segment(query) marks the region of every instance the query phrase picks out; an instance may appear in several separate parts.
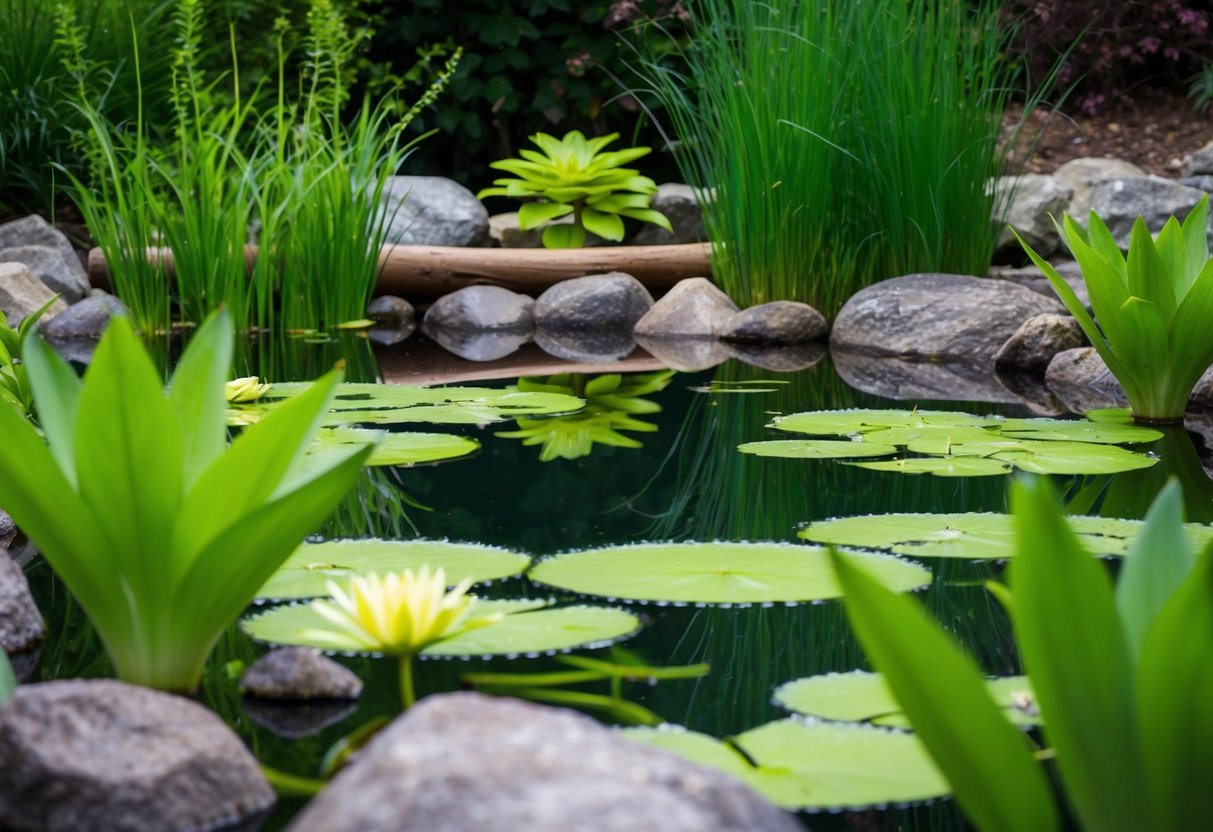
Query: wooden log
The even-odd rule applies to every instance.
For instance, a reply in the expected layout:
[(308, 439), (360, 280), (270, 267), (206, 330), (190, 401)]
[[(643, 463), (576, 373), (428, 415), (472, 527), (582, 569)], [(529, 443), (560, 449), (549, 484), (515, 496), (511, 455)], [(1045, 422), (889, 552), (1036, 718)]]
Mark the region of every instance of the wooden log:
[[(661, 246), (609, 246), (564, 250), (496, 248), (472, 248), (398, 245), (384, 247), (380, 257), (381, 270), (376, 293), (423, 298), (435, 298), (469, 285), (496, 285), (527, 294), (537, 294), (559, 281), (574, 277), (620, 270), (634, 276), (649, 288), (664, 291), (683, 278), (701, 276), (710, 277), (708, 243), (693, 243)], [(110, 287), (105, 259), (100, 249), (94, 248), (89, 255), (88, 270), (91, 284), (104, 288)], [(171, 262), (171, 253), (163, 249), (153, 249), (153, 256)], [(255, 248), (248, 253), (255, 256)]]

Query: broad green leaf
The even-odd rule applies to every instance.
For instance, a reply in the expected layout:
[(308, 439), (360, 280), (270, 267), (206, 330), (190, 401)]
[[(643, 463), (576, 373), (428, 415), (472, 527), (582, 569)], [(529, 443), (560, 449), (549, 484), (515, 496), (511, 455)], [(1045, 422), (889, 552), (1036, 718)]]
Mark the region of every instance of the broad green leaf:
[(1008, 419), (1001, 426), (1000, 432), (1003, 437), (1023, 439), (1078, 442), (1121, 445), (1154, 442), (1164, 435), (1156, 429), (1134, 424), (1102, 421), (1088, 413), (1086, 419), (1078, 420), (1038, 419)]
[(405, 541), (366, 539), (306, 543), (298, 547), (257, 593), (259, 598), (300, 598), (326, 595), (328, 581), (344, 582), (352, 576), (417, 569), (424, 565), (443, 569), (452, 587), (466, 578), (478, 583), (497, 580), (520, 574), (531, 563), (528, 555), (482, 544), (454, 543), (443, 540), (417, 540)]
[(520, 230), (527, 230), (539, 227), (554, 219), (572, 214), (574, 210), (574, 206), (570, 204), (544, 202), (543, 203), (532, 202), (522, 205), (518, 213)]
[[(563, 554), (541, 560), (532, 567), (528, 577), (534, 582), (583, 594), (637, 601), (679, 604), (763, 604), (820, 601), (839, 597), (839, 590), (824, 548), (780, 543), (715, 543), (660, 543), (623, 545)], [(891, 556), (856, 553), (855, 563), (894, 591), (911, 591), (929, 585), (931, 573), (916, 564)]]
[(906, 474), (930, 474), (942, 477), (965, 477), (1002, 475), (1011, 472), (1011, 465), (1002, 461), (972, 456), (955, 456), (951, 457), (923, 457), (871, 462), (851, 462), (846, 464), (871, 470), (896, 472)]
[(1056, 750), (1060, 774), (1073, 808), (1086, 828), (1105, 830), (1139, 830), (1151, 827), (1149, 807), (1141, 800), (1141, 786), (1147, 781), (1137, 729), (1132, 667), (1105, 566), (1082, 549), (1057, 508), (1046, 481), (1016, 481), (1011, 492), (1019, 550), (1011, 568), (1011, 585), (1014, 598), (1014, 628), (1020, 651), (1047, 723), (1045, 734)]
[(912, 428), (928, 426), (996, 427), (1003, 421), (1000, 417), (978, 417), (967, 414), (943, 411), (873, 410), (856, 409), (852, 410), (833, 410), (805, 412), (776, 417), (769, 426), (780, 430), (818, 435), (843, 435), (860, 434), (874, 430), (893, 427)]
[(76, 450), (77, 414), (82, 383), (76, 372), (36, 333), (32, 333), (24, 339), (23, 356), (28, 368), (28, 379), (34, 396), (39, 405), (39, 421), (56, 462), (73, 489), (77, 487)]
[(669, 219), (659, 211), (652, 209), (637, 209), (626, 208), (616, 211), (620, 215), (643, 222), (654, 224), (672, 233), (673, 229)]
[(1165, 271), (1156, 276), (1168, 284), (1176, 307), (1186, 294), (1189, 286), (1203, 262), (1198, 263), (1189, 271), (1187, 247), (1179, 221), (1172, 215), (1165, 224), (1156, 241), (1156, 251)]
[(547, 248), (578, 248), (584, 245), (586, 237), (585, 230), (582, 226), (573, 224), (557, 224), (547, 226), (544, 230), (542, 236), (543, 245)]
[(1108, 474), (1151, 467), (1159, 462), (1158, 458), (1112, 446), (1073, 442), (1021, 440), (1015, 448), (1006, 448), (992, 454), (992, 458), (1010, 463), (1022, 470), (1038, 474)]
[(862, 441), (840, 440), (772, 440), (746, 443), (737, 446), (740, 452), (759, 456), (804, 459), (823, 459), (868, 457), (893, 455), (897, 452), (897, 447)]
[(1210, 329), (1213, 325), (1213, 260), (1209, 260), (1204, 266), (1193, 282), (1172, 320), (1169, 338), (1172, 383), (1185, 402), (1196, 382), (1213, 361), (1213, 340), (1207, 337)]
[(952, 786), (959, 803), (980, 828), (994, 830), (1048, 830), (1060, 828), (1047, 779), (1037, 764), (1024, 737), (1005, 719), (991, 698), (975, 662), (913, 601), (890, 592), (856, 568), (848, 555), (835, 555), (838, 578), (844, 590), (847, 616), (870, 660), (880, 670), (925, 746)]
[[(862, 434), (863, 440), (881, 444), (905, 446), (915, 442), (931, 442), (942, 448), (962, 445), (968, 442), (982, 442), (998, 438), (997, 429), (973, 425), (940, 425), (926, 424), (918, 427), (894, 427), (869, 431)], [(939, 453), (950, 453), (947, 449)]]
[(622, 241), (624, 234), (623, 222), (617, 214), (601, 211), (588, 207), (582, 210), (581, 220), (586, 230), (606, 240), (613, 241)]
[(233, 329), (227, 310), (221, 310), (208, 317), (194, 335), (177, 365), (172, 377), (169, 398), (180, 425), (183, 441), (184, 490), (191, 489), (202, 472), (224, 452), (227, 435), (224, 419), (226, 406), (224, 386), (231, 363), (233, 348)]
[(1156, 829), (1213, 829), (1213, 744), (1213, 661), (1213, 602), (1209, 593), (1213, 583), (1213, 550), (1206, 550), (1159, 612), (1145, 638), (1136, 674), (1143, 766), (1149, 779), (1151, 822)]
[[(1179, 301), (1171, 281), (1167, 265), (1160, 255), (1143, 219), (1139, 216), (1132, 228), (1127, 260), (1128, 287), (1131, 294), (1152, 303), (1159, 311), (1164, 328), (1171, 321)], [(1173, 226), (1178, 234), (1178, 223), (1174, 222)], [(1183, 258), (1183, 250), (1179, 247), (1178, 254)]]
[(1186, 271), (1182, 288), (1177, 289), (1177, 295), (1181, 300), (1187, 294), (1198, 275), (1209, 262), (1208, 234), (1208, 218), (1209, 200), (1206, 194), (1185, 218), (1181, 225), (1186, 249)]
[(330, 447), (346, 444), (375, 444), (375, 448), (368, 461), (368, 466), (411, 466), (417, 464), (444, 461), (467, 456), (480, 448), (480, 443), (473, 438), (449, 434), (412, 432), (390, 432), (344, 427), (321, 429), (317, 435), (315, 447)]

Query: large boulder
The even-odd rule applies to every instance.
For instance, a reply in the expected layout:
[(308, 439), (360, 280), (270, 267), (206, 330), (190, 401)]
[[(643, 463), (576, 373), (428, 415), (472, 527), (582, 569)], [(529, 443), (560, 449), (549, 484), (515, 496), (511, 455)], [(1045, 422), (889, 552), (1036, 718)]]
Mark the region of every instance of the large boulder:
[(565, 280), (550, 287), (538, 297), (533, 308), (534, 322), (538, 330), (548, 335), (583, 334), (609, 331), (623, 333), (630, 337), (635, 326), (653, 305), (652, 296), (644, 286), (633, 277), (620, 271)]
[(468, 693), (428, 697), (382, 731), (327, 789), (308, 804), (289, 829), (294, 832), (458, 832), (481, 829), (524, 830), (531, 832), (640, 832), (647, 829), (668, 832), (794, 832), (803, 826), (727, 774), (704, 768), (669, 753), (637, 744), (585, 716), (566, 710)]
[[(69, 304), (75, 303), (86, 296), (90, 287), (78, 269), (70, 268), (61, 251), (55, 247), (44, 245), (26, 245), (0, 249), (0, 262), (22, 263), (52, 291), (58, 294)], [(78, 266), (76, 258), (73, 254), (71, 262)]]
[(878, 356), (831, 348), (830, 353), (834, 369), (847, 385), (864, 393), (901, 401), (973, 401), (1007, 403), (1017, 403), (1019, 398), (999, 384), (994, 375), (994, 369), (988, 358), (983, 361), (952, 360), (946, 361), (908, 360), (894, 356)]
[(426, 312), (423, 322), (423, 328), (427, 333), (435, 329), (442, 329), (466, 332), (480, 332), (489, 331), (528, 334), (534, 329), (533, 311), (535, 303), (532, 298), (498, 286), (479, 285), (465, 287), (445, 295), (434, 302)]
[[(1090, 198), (1094, 188), (1106, 181), (1113, 179), (1145, 176), (1146, 172), (1132, 163), (1112, 158), (1088, 157), (1071, 160), (1060, 167), (1052, 174), (1058, 181), (1072, 189), (1073, 195), (1065, 211), (1085, 226), (1087, 222), (1091, 203)], [(1056, 216), (1059, 223), (1062, 217), (1059, 212)]]
[[(48, 302), (54, 299), (54, 293), (22, 263), (0, 263), (0, 311), (10, 327), (15, 327), (25, 318), (31, 315)], [(60, 298), (55, 300), (39, 320), (44, 323), (67, 309), (67, 304)]]
[(636, 324), (633, 331), (636, 336), (648, 339), (675, 339), (694, 338), (715, 339), (739, 311), (735, 303), (709, 280), (703, 277), (682, 279), (651, 307)]
[[(1057, 298), (1056, 291), (1040, 269), (1033, 265), (1018, 268), (991, 268), (990, 277), (1008, 280), (1050, 298)], [(1055, 261), (1051, 264), (1073, 291), (1083, 305), (1090, 309), (1090, 300), (1080, 266), (1076, 261), (1071, 260)]]
[(835, 320), (830, 340), (832, 349), (872, 355), (947, 361), (988, 362), (1025, 320), (1040, 314), (1065, 312), (1060, 302), (1008, 281), (949, 274), (915, 274), (891, 279), (863, 288), (848, 300)]
[(388, 221), (385, 244), (456, 246), (483, 246), (489, 243), (488, 213), (481, 202), (464, 186), (450, 179), (433, 176), (392, 176), (384, 188), (382, 202)]
[(252, 754), (216, 714), (189, 699), (111, 680), (69, 680), (18, 687), (0, 713), (0, 826), (15, 830), (138, 832), (181, 832), (210, 829), (270, 809), (276, 798)]
[(41, 325), (41, 330), (46, 337), (53, 341), (64, 341), (74, 339), (99, 339), (113, 316), (126, 314), (126, 309), (118, 298), (99, 289), (95, 289), (89, 297), (69, 307)]
[(270, 699), (301, 700), (328, 699), (351, 699), (360, 696), (363, 686), (362, 681), (347, 668), (324, 656), (316, 650), (302, 647), (285, 647), (272, 650), (258, 659), (242, 676), (240, 686), (244, 695)]
[(656, 224), (644, 223), (632, 239), (635, 245), (655, 245), (693, 243), (707, 240), (702, 214), (693, 187), (679, 183), (664, 183), (658, 186), (658, 191), (653, 198), (651, 207), (665, 215), (671, 224), (673, 231), (668, 231)]
[(1173, 214), (1182, 220), (1205, 194), (1202, 190), (1185, 186), (1166, 178), (1155, 176), (1143, 176), (1109, 180), (1096, 187), (1091, 194), (1091, 209), (1098, 214), (1122, 249), (1128, 249), (1131, 230), (1139, 215), (1143, 217), (1149, 230), (1156, 235)]
[(995, 187), (996, 203), (1005, 203), (999, 218), (1004, 225), (1000, 232), (997, 248), (998, 252), (1010, 252), (1014, 259), (1020, 259), (1022, 249), (1008, 227), (1014, 228), (1038, 254), (1046, 258), (1058, 250), (1060, 241), (1053, 224), (1052, 216), (1059, 218), (1071, 201), (1073, 190), (1052, 175), (1028, 174), (1017, 177), (1000, 177)]
[(1213, 175), (1213, 140), (1189, 155), (1183, 160), (1182, 174), (1186, 177), (1190, 177), (1206, 175)]
[(1045, 385), (1065, 406), (1069, 411), (1080, 414), (1095, 409), (1126, 406), (1128, 401), (1121, 387), (1094, 347), (1081, 347), (1061, 352), (1054, 356), (1045, 371)]
[[(45, 636), (42, 617), (33, 599), (25, 576), (21, 568), (6, 551), (0, 550), (0, 649), (7, 653), (19, 653), (27, 651), (38, 645)], [(3, 523), (0, 523), (0, 536), (4, 536)]]
[(67, 268), (72, 274), (72, 282), (76, 285), (89, 286), (87, 274), (72, 244), (65, 235), (39, 215), (30, 215), (20, 219), (0, 224), (0, 249), (24, 246), (49, 246), (59, 251)]
[(768, 345), (791, 345), (805, 343), (822, 339), (829, 333), (829, 324), (817, 310), (805, 303), (782, 300), (770, 302), (749, 308), (734, 314), (718, 333), (721, 339), (735, 344)]
[(1009, 338), (994, 356), (995, 366), (1003, 370), (1012, 368), (1017, 371), (1043, 374), (1054, 355), (1063, 351), (1080, 347), (1086, 343), (1086, 337), (1075, 318), (1068, 315), (1046, 313), (1029, 319)]

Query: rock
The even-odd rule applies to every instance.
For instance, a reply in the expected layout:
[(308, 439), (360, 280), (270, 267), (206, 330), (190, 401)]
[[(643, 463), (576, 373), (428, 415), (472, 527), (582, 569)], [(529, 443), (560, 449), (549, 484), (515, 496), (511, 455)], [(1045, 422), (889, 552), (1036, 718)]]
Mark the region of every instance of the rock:
[(775, 301), (748, 308), (733, 315), (719, 333), (721, 339), (732, 343), (780, 345), (790, 345), (810, 342), (824, 338), (829, 333), (829, 325), (823, 316), (808, 304), (792, 301)]
[(44, 245), (27, 245), (0, 249), (0, 262), (15, 262), (23, 264), (53, 292), (58, 294), (70, 305), (87, 296), (90, 286), (78, 271), (70, 269), (61, 251), (57, 248)]
[(487, 362), (497, 360), (513, 353), (532, 340), (533, 334), (528, 332), (489, 331), (475, 332), (434, 328), (425, 334), (449, 352), (467, 360), (478, 362)]
[(637, 343), (632, 335), (624, 331), (613, 329), (579, 332), (551, 332), (541, 329), (536, 329), (533, 342), (549, 355), (566, 360), (587, 363), (611, 363), (625, 358), (635, 350)]
[(1206, 175), (1213, 175), (1213, 140), (1187, 157), (1183, 160), (1182, 175), (1188, 177)]
[(715, 339), (739, 311), (731, 299), (704, 276), (680, 280), (635, 324), (633, 334), (649, 339), (678, 338), (696, 338)]
[[(1002, 208), (1000, 222), (1014, 228), (1035, 251), (1043, 257), (1048, 257), (1059, 249), (1061, 242), (1053, 224), (1053, 215), (1060, 220), (1073, 195), (1073, 189), (1053, 176), (1037, 174), (1026, 174), (1018, 177), (1000, 177), (995, 187), (996, 205), (1010, 197), (1010, 202)], [(996, 248), (996, 255), (1006, 252), (1011, 260), (1021, 260), (1026, 256), (1009, 228), (1002, 227)]]
[(169, 832), (207, 829), (267, 810), (276, 798), (253, 756), (216, 714), (189, 699), (111, 680), (68, 680), (19, 687), (0, 712), (0, 824), (17, 830), (137, 832)]
[(737, 344), (725, 342), (724, 346), (730, 355), (745, 363), (778, 372), (794, 372), (810, 368), (820, 362), (828, 353), (828, 349), (823, 342), (815, 342), (787, 345), (761, 345)]
[(608, 331), (623, 333), (630, 337), (637, 323), (653, 305), (652, 296), (644, 286), (632, 276), (620, 271), (565, 280), (550, 287), (539, 296), (533, 308), (535, 327), (547, 335), (596, 333)]
[(68, 270), (73, 276), (72, 283), (87, 288), (89, 284), (87, 274), (72, 244), (64, 234), (38, 215), (30, 215), (23, 218), (0, 225), (0, 249), (24, 246), (49, 246), (59, 251)]
[(1177, 180), (1180, 184), (1201, 190), (1207, 193), (1213, 193), (1213, 175), (1202, 175), (1198, 176), (1183, 177)]
[(699, 204), (693, 188), (689, 185), (678, 183), (664, 183), (658, 186), (658, 191), (653, 198), (651, 207), (665, 215), (673, 228), (672, 232), (651, 223), (644, 223), (634, 236), (632, 242), (636, 245), (651, 245), (680, 244), (707, 241), (707, 237)]
[(286, 739), (299, 739), (313, 735), (346, 719), (358, 710), (357, 700), (340, 699), (312, 700), (308, 701), (247, 698), (242, 701), (243, 709), (252, 722)]
[(20, 653), (31, 649), (41, 642), (45, 634), (42, 617), (34, 601), (24, 574), (21, 568), (6, 551), (0, 551), (0, 648), (7, 653)]
[(17, 532), (17, 528), (10, 515), (2, 509), (0, 509), (0, 549), (8, 549)]
[[(547, 225), (560, 224), (571, 224), (573, 220), (572, 216), (561, 217), (542, 226), (525, 230), (520, 229), (518, 212), (507, 212), (489, 216), (489, 232), (491, 239), (501, 247), (510, 248), (543, 248), (542, 238), (544, 229)], [(582, 247), (595, 247), (609, 244), (605, 239), (587, 231), (585, 241)]]
[(719, 365), (730, 358), (730, 354), (725, 344), (714, 339), (694, 338), (651, 338), (638, 334), (635, 341), (654, 358), (660, 361), (669, 368), (682, 372), (695, 372)]
[(1050, 362), (1045, 373), (1045, 381), (1048, 388), (1071, 412), (1081, 414), (1094, 409), (1127, 406), (1128, 402), (1121, 387), (1093, 347), (1082, 347), (1058, 353)]
[(428, 332), (434, 329), (443, 329), (468, 332), (496, 331), (529, 334), (534, 328), (533, 310), (536, 302), (529, 297), (498, 286), (479, 285), (465, 287), (440, 298), (426, 311), (422, 327)]
[(40, 644), (33, 649), (19, 653), (9, 655), (8, 659), (13, 671), (14, 676), (18, 684), (26, 684), (33, 680), (35, 672), (39, 667), (42, 655), (43, 644)]
[(1140, 214), (1152, 234), (1157, 234), (1170, 216), (1174, 215), (1182, 220), (1206, 192), (1179, 184), (1172, 180), (1155, 176), (1144, 176), (1110, 180), (1096, 187), (1091, 194), (1091, 209), (1099, 215), (1122, 249), (1127, 249), (1132, 226)]
[[(1011, 281), (1052, 299), (1057, 299), (1057, 295), (1050, 282), (1034, 264), (1019, 268), (991, 268), (990, 277)], [(1090, 300), (1079, 264), (1075, 261), (1069, 260), (1051, 263), (1084, 305), (1090, 310)]]
[(313, 649), (300, 647), (285, 647), (272, 650), (259, 658), (244, 674), (241, 680), (241, 692), (248, 696), (272, 699), (304, 700), (321, 699), (353, 699), (360, 695), (363, 685), (360, 679), (348, 669)]
[(41, 331), (50, 341), (63, 341), (73, 339), (99, 339), (112, 316), (127, 314), (124, 305), (114, 296), (97, 289), (90, 296), (66, 309), (42, 326)]
[(381, 325), (395, 329), (414, 327), (416, 322), (415, 308), (405, 299), (390, 295), (382, 295), (373, 299), (367, 308), (367, 317)]
[(1053, 356), (1059, 352), (1080, 347), (1086, 344), (1086, 337), (1075, 318), (1067, 315), (1047, 313), (1029, 319), (1009, 338), (994, 356), (995, 366), (999, 368), (1014, 368), (1021, 371), (1043, 374)]
[(383, 191), (382, 202), (388, 214), (385, 244), (457, 246), (483, 246), (489, 243), (488, 212), (470, 190), (450, 179), (432, 176), (391, 176)]
[(830, 339), (831, 348), (877, 356), (899, 356), (905, 358), (924, 358), (935, 361), (960, 360), (977, 363), (989, 360), (1025, 320), (1041, 313), (1064, 313), (1061, 303), (1008, 281), (949, 274), (917, 274), (885, 280), (862, 289), (848, 300), (835, 320)]
[(909, 360), (893, 356), (875, 356), (832, 347), (830, 353), (836, 373), (851, 387), (862, 392), (891, 399), (907, 401), (937, 400), (1018, 403), (1019, 398), (1003, 387), (994, 376), (992, 362), (984, 361), (949, 360), (945, 361)]
[(670, 753), (631, 742), (621, 734), (573, 711), (471, 693), (457, 693), (428, 697), (390, 725), (304, 809), (289, 828), (293, 832), (457, 832), (476, 829), (527, 830), (531, 832), (634, 832), (658, 829), (669, 832), (799, 832), (803, 825), (724, 773), (699, 766)]
[[(0, 309), (10, 327), (16, 327), (22, 320), (35, 312), (54, 297), (54, 293), (49, 289), (25, 266), (19, 263), (0, 263)], [(67, 309), (67, 304), (61, 299), (57, 299), (40, 318), (40, 322), (45, 323)]]
[(1060, 416), (1070, 413), (1064, 404), (1048, 388), (1041, 373), (1020, 371), (1014, 368), (996, 368), (994, 374), (998, 382), (1008, 391), (1016, 396), (1023, 405), (1039, 416), (1052, 417)]
[[(1072, 160), (1062, 165), (1052, 174), (1058, 181), (1071, 188), (1073, 195), (1065, 211), (1086, 227), (1091, 204), (1090, 197), (1095, 187), (1104, 182), (1113, 179), (1146, 176), (1146, 172), (1132, 163), (1112, 158), (1087, 157)], [(1059, 223), (1063, 217), (1059, 212), (1056, 216)]]

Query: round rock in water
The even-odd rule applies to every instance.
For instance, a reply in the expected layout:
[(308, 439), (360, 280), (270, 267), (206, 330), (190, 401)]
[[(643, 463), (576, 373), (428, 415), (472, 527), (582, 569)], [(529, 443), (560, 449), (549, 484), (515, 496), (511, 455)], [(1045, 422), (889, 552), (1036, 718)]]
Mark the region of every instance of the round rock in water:
[(423, 328), (428, 332), (435, 329), (469, 332), (498, 331), (529, 335), (534, 328), (533, 309), (536, 302), (529, 297), (498, 286), (468, 286), (443, 296), (433, 303), (427, 311), (423, 323)]
[(1043, 313), (1064, 314), (1064, 307), (1056, 300), (1037, 293), (1009, 281), (950, 274), (915, 274), (882, 281), (860, 290), (848, 300), (836, 317), (830, 339), (831, 348), (869, 355), (944, 361), (992, 362), (992, 357), (1027, 319)]
[(385, 244), (457, 246), (483, 246), (489, 244), (489, 227), (487, 210), (471, 191), (453, 180), (435, 176), (393, 176), (388, 178), (381, 199), (387, 222)]
[(694, 338), (713, 339), (726, 327), (739, 310), (730, 298), (709, 280), (702, 277), (682, 279), (650, 309), (635, 325), (634, 334), (651, 339), (682, 338)]
[(779, 372), (793, 372), (811, 368), (821, 361), (829, 351), (823, 342), (811, 342), (798, 344), (780, 345), (760, 345), (725, 343), (726, 349), (731, 356), (747, 364)]
[(1045, 385), (1069, 411), (1079, 414), (1095, 409), (1125, 407), (1129, 403), (1123, 390), (1094, 347), (1082, 347), (1057, 353), (1045, 370)]
[(414, 327), (416, 322), (415, 310), (412, 304), (402, 298), (391, 295), (380, 295), (372, 300), (367, 309), (367, 317), (381, 325), (394, 328)]
[(829, 324), (819, 312), (807, 304), (794, 301), (775, 301), (748, 308), (733, 315), (720, 332), (720, 339), (733, 343), (759, 345), (791, 345), (807, 343), (824, 338), (829, 333)]
[[(19, 653), (29, 650), (39, 644), (44, 636), (42, 617), (31, 595), (27, 581), (21, 568), (6, 551), (0, 549), (0, 648), (7, 653)], [(4, 518), (0, 518), (0, 532), (4, 531), (1, 523)]]
[(633, 832), (659, 829), (665, 832), (796, 832), (804, 826), (730, 776), (626, 739), (623, 735), (573, 711), (469, 693), (429, 696), (386, 728), (304, 810), (290, 828), (291, 832), (466, 832), (470, 830), (527, 830), (531, 832)]
[(102, 830), (109, 832), (180, 832), (209, 829), (269, 810), (276, 797), (255, 760), (237, 736), (214, 713), (189, 699), (111, 680), (71, 680), (19, 686), (0, 713), (0, 827), (51, 832)]
[(258, 659), (241, 678), (241, 689), (244, 695), (272, 699), (302, 700), (325, 699), (354, 699), (361, 694), (363, 682), (348, 669), (313, 649), (300, 647), (285, 647), (272, 650)]
[(71, 306), (53, 318), (40, 325), (42, 333), (51, 341), (64, 341), (74, 339), (96, 339), (101, 336), (113, 315), (127, 315), (127, 310), (117, 297), (98, 289), (85, 299)]
[(654, 338), (638, 335), (635, 340), (646, 352), (669, 368), (681, 372), (696, 372), (716, 366), (727, 360), (730, 356), (727, 345), (714, 339), (694, 338)]
[(630, 337), (636, 324), (653, 305), (652, 296), (640, 281), (620, 271), (565, 280), (550, 287), (536, 300), (533, 312), (536, 329), (552, 335), (572, 333), (620, 332)]
[(1000, 369), (1014, 368), (1019, 371), (1043, 374), (1053, 356), (1060, 352), (1081, 347), (1086, 343), (1086, 338), (1077, 321), (1072, 316), (1047, 313), (1029, 319), (1014, 333), (994, 356), (995, 366)]
[(468, 361), (485, 362), (497, 360), (515, 352), (531, 340), (531, 333), (501, 331), (467, 331), (442, 328), (437, 327), (426, 329), (423, 321), (423, 329), (430, 338), (446, 350)]
[(571, 361), (590, 363), (610, 363), (623, 359), (632, 353), (637, 344), (631, 334), (622, 330), (608, 328), (596, 331), (570, 332), (552, 332), (541, 329), (535, 330), (534, 341), (543, 351), (555, 357)]

